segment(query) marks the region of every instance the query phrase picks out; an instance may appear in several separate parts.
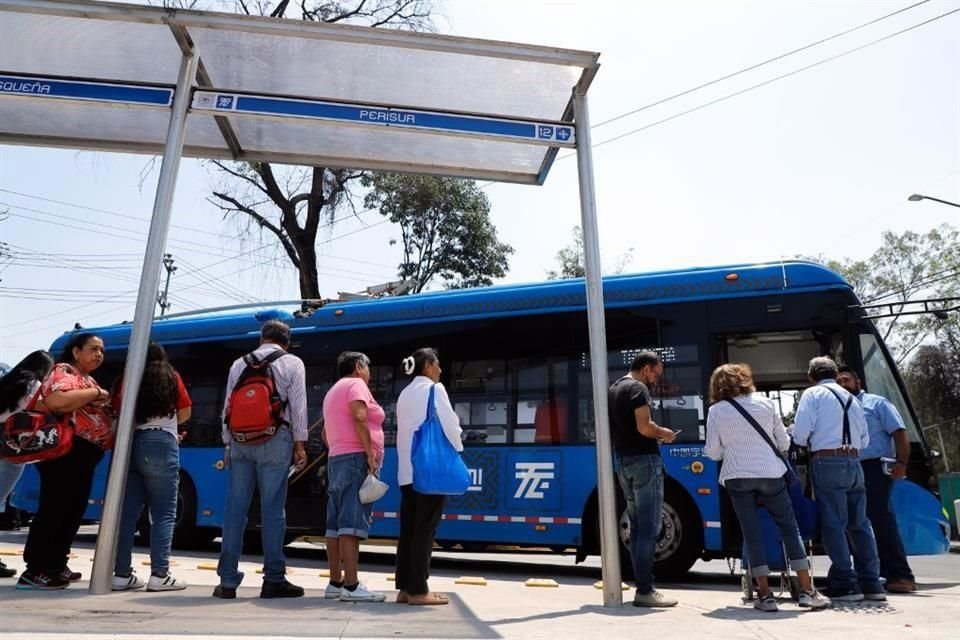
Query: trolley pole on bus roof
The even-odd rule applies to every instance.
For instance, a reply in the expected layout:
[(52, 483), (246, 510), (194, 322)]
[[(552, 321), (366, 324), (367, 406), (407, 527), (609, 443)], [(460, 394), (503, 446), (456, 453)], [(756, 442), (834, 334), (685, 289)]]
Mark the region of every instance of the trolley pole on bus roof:
[[(141, 382), (151, 332), (164, 248), (167, 240), (173, 199), (186, 131), (186, 121), (191, 99), (191, 87), (197, 71), (198, 57), (194, 52), (185, 52), (182, 58), (168, 128), (145, 253), (139, 289), (123, 379), (123, 388), (128, 396), (135, 398)], [(112, 578), (116, 553), (121, 510), (127, 476), (133, 429), (135, 402), (123, 402), (121, 407), (96, 546), (89, 593), (104, 596), (112, 591)]]
[(598, 477), (598, 515), (600, 530), (603, 594), (603, 602), (605, 607), (618, 607), (622, 605), (621, 575), (619, 561), (619, 545), (608, 409), (608, 383), (604, 304), (597, 221), (588, 103), (586, 93), (574, 88), (573, 98), (580, 197), (582, 220), (590, 357), (593, 393), (595, 437)]

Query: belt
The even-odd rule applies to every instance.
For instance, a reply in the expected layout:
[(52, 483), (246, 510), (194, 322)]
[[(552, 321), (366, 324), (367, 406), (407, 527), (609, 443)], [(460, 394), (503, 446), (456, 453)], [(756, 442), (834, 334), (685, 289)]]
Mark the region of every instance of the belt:
[(814, 451), (812, 455), (816, 457), (845, 457), (858, 458), (859, 454), (858, 450), (854, 448), (840, 448), (836, 449), (825, 449)]

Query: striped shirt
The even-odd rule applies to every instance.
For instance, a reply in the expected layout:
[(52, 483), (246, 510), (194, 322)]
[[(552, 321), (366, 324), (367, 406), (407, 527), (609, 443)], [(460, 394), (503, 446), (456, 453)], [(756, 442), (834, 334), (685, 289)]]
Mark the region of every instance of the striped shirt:
[[(307, 415), (307, 402), (305, 378), (305, 369), (303, 361), (295, 355), (288, 354), (279, 358), (270, 364), (276, 388), (281, 398), (286, 403), (283, 412), (283, 419), (290, 425), (294, 441), (304, 442), (308, 440)], [(242, 358), (238, 358), (231, 367), (228, 377), (223, 415), (222, 439), (225, 444), (230, 444), (233, 439), (225, 420), (230, 397), (239, 378), (247, 365)], [(273, 343), (265, 343), (253, 352), (261, 359), (270, 353), (282, 347)]]
[[(724, 484), (727, 479), (746, 478), (780, 478), (788, 471), (785, 465), (751, 424), (729, 402), (723, 401), (711, 406), (707, 417), (707, 438), (703, 453), (712, 459), (723, 461), (719, 477), (720, 484)], [(740, 396), (734, 399), (739, 404), (755, 419), (780, 450), (785, 452), (789, 449), (790, 441), (778, 411), (772, 400), (756, 394)]]

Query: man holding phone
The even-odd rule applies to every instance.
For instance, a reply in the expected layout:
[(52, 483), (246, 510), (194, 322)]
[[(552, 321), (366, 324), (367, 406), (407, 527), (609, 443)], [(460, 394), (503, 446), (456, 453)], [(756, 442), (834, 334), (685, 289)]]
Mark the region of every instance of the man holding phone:
[(664, 471), (658, 442), (671, 443), (677, 437), (674, 431), (659, 426), (652, 420), (649, 385), (655, 384), (663, 372), (663, 365), (658, 355), (651, 351), (642, 351), (636, 355), (627, 374), (612, 384), (609, 390), (609, 418), (612, 442), (617, 461), (617, 475), (626, 501), (630, 527), (630, 550), (636, 587), (634, 607), (673, 607), (678, 601), (656, 590), (653, 584), (653, 565), (657, 539), (661, 528), (664, 490)]
[[(911, 593), (917, 591), (916, 581), (909, 565), (895, 515), (890, 504), (893, 481), (905, 478), (910, 454), (910, 441), (903, 421), (895, 406), (884, 397), (864, 392), (859, 375), (847, 365), (840, 365), (837, 383), (856, 397), (863, 409), (869, 436), (869, 444), (858, 453), (864, 476), (866, 491), (866, 512), (872, 526), (876, 540), (880, 564), (880, 575), (886, 579), (885, 590), (892, 593)], [(884, 457), (893, 460), (885, 471)]]

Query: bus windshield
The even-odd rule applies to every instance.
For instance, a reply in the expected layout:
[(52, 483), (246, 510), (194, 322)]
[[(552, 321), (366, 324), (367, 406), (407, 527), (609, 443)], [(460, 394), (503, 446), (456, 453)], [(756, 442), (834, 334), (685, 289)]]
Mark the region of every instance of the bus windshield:
[(871, 334), (860, 334), (860, 341), (865, 379), (865, 389), (870, 393), (885, 397), (895, 405), (906, 426), (911, 442), (921, 442), (920, 433), (909, 409), (905, 398), (893, 372), (892, 365), (888, 361), (886, 353), (881, 347), (875, 335)]

